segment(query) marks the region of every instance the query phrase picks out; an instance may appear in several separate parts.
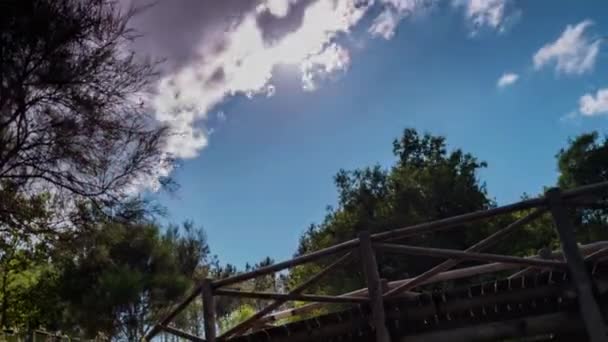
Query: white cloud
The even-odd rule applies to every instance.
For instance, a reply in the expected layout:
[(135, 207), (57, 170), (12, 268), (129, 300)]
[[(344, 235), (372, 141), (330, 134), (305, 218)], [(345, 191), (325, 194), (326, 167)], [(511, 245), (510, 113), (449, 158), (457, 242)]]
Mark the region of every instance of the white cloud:
[(512, 85), (518, 81), (519, 77), (519, 75), (515, 73), (505, 73), (498, 79), (497, 83), (497, 87), (502, 88)]
[(487, 28), (500, 32), (504, 32), (508, 26), (518, 18), (520, 11), (513, 8), (511, 0), (453, 0), (453, 4), (457, 7), (464, 7), (465, 16), (472, 29), (470, 34), (475, 35), (482, 29)]
[(371, 27), (369, 28), (369, 32), (373, 35), (382, 37), (387, 40), (393, 37), (400, 20), (397, 14), (393, 10), (387, 9), (379, 14), (374, 20)]
[(261, 4), (257, 7), (258, 12), (269, 11), (273, 15), (277, 17), (284, 17), (288, 14), (290, 3), (293, 1), (287, 0), (267, 0)]
[(555, 63), (555, 70), (559, 73), (579, 75), (592, 70), (594, 66), (599, 50), (600, 41), (592, 39), (586, 34), (586, 30), (594, 23), (589, 20), (585, 20), (574, 26), (568, 25), (561, 35), (556, 41), (547, 44), (537, 51), (533, 58), (534, 66), (537, 70), (549, 64)]
[[(257, 96), (273, 96), (276, 90), (272, 82), (273, 71), (277, 65), (293, 65), (299, 69), (303, 90), (314, 91), (321, 82), (349, 68), (351, 59), (347, 37), (367, 12), (379, 13), (367, 29), (370, 34), (388, 39), (392, 38), (400, 21), (434, 7), (438, 0), (236, 0), (211, 2), (191, 1), (188, 6), (174, 6), (168, 2), (161, 2), (144, 15), (136, 28), (147, 33), (145, 42), (135, 47), (154, 57), (168, 57), (171, 64), (163, 69), (163, 73), (147, 103), (159, 123), (168, 126), (173, 133), (167, 140), (165, 148), (166, 160), (195, 158), (208, 143), (209, 131), (205, 125), (217, 106), (233, 95)], [(466, 3), (466, 17), (476, 24), (500, 28), (506, 15), (505, 3), (511, 0), (450, 0)], [(167, 176), (172, 172), (170, 163), (161, 163), (157, 177)], [(148, 181), (157, 185), (156, 180), (144, 180), (142, 184)], [(126, 3), (132, 0), (119, 0)]]
[(472, 21), (475, 27), (488, 26), (494, 28), (498, 28), (502, 23), (505, 13), (505, 8), (506, 0), (469, 0), (466, 12), (467, 17)]
[(274, 66), (281, 64), (300, 65), (303, 85), (307, 90), (315, 89), (315, 80), (323, 78), (327, 74), (346, 69), (350, 61), (349, 52), (333, 40), (338, 33), (347, 33), (360, 20), (367, 9), (365, 6), (356, 6), (354, 0), (320, 0), (307, 7), (304, 13), (301, 26), (296, 30), (287, 34), (277, 41), (270, 43), (264, 40), (263, 34), (256, 21), (256, 13), (249, 13), (223, 37), (221, 52), (211, 54), (209, 42), (199, 48), (199, 58), (193, 58), (187, 65), (176, 72), (165, 75), (158, 84), (155, 95), (151, 100), (152, 108), (160, 122), (168, 125), (176, 134), (170, 136), (167, 142), (166, 151), (169, 155), (183, 159), (196, 157), (201, 149), (207, 145), (207, 135), (205, 129), (200, 126), (207, 118), (207, 113), (229, 95), (242, 94), (250, 97), (259, 94), (274, 95), (275, 89), (270, 82)]
[(347, 50), (334, 42), (321, 52), (307, 59), (301, 65), (303, 89), (311, 91), (316, 89), (315, 80), (317, 78), (322, 78), (335, 72), (346, 69), (350, 63), (350, 56)]
[(587, 116), (605, 115), (608, 114), (608, 88), (604, 88), (599, 90), (594, 94), (586, 94), (581, 97), (579, 101), (579, 110), (582, 115)]
[(377, 17), (373, 21), (368, 31), (374, 36), (380, 36), (387, 40), (393, 37), (400, 22), (402, 20), (416, 13), (422, 12), (424, 10), (433, 7), (436, 1), (434, 0), (380, 0), (383, 9)]

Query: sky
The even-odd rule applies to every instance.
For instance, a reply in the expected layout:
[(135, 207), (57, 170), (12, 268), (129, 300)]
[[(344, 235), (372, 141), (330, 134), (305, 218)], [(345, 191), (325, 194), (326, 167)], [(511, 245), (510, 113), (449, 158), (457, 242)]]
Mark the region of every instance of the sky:
[[(156, 179), (143, 179), (142, 184), (167, 210), (167, 222), (191, 220), (205, 228), (211, 248), (223, 261), (242, 266), (269, 256), (277, 260), (289, 259), (296, 250), (299, 237), (309, 224), (323, 220), (327, 205), (336, 204), (336, 193), (332, 178), (339, 169), (353, 169), (378, 163), (388, 168), (393, 163), (392, 142), (407, 126), (446, 137), (450, 148), (460, 148), (489, 163), (480, 176), (492, 198), (502, 205), (517, 200), (523, 193), (536, 194), (555, 182), (557, 175), (555, 155), (573, 136), (594, 130), (608, 132), (608, 32), (608, 1), (418, 0), (156, 0), (157, 4), (134, 19), (133, 26), (144, 35), (132, 46), (137, 52), (166, 60), (146, 103), (156, 120), (177, 132), (166, 141), (165, 154), (180, 161), (178, 168), (160, 164), (157, 176), (171, 175), (181, 187), (174, 193), (156, 192)], [(146, 2), (133, 0), (136, 7)]]

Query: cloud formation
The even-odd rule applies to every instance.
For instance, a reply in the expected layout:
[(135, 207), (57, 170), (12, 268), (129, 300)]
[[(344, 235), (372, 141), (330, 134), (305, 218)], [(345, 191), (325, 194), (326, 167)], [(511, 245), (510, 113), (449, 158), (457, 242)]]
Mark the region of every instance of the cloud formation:
[(519, 75), (515, 73), (505, 73), (498, 79), (497, 83), (497, 87), (502, 88), (512, 85), (518, 81), (519, 77)]
[(581, 97), (579, 101), (579, 111), (582, 115), (587, 116), (591, 116), (604, 115), (608, 114), (608, 88), (599, 89), (595, 94), (586, 94)]
[(511, 0), (453, 0), (454, 6), (464, 8), (465, 15), (471, 27), (471, 35), (477, 35), (482, 29), (490, 29), (500, 32), (504, 32), (519, 16), (520, 12), (513, 5)]
[(379, 0), (379, 2), (383, 7), (383, 9), (373, 21), (368, 31), (374, 36), (378, 36), (388, 40), (393, 37), (400, 22), (404, 19), (422, 11), (432, 8), (436, 4), (437, 0)]
[(587, 34), (587, 29), (593, 25), (593, 21), (585, 20), (574, 26), (568, 25), (557, 40), (547, 44), (540, 48), (533, 57), (534, 66), (537, 70), (554, 63), (556, 72), (572, 75), (579, 75), (593, 70), (600, 46), (600, 40), (593, 39)]
[[(204, 129), (197, 128), (197, 124), (207, 118), (207, 113), (227, 97), (236, 94), (243, 94), (250, 97), (259, 94), (271, 95), (274, 91), (271, 81), (274, 66), (284, 64), (299, 65), (302, 72), (302, 81), (305, 89), (315, 89), (315, 80), (327, 74), (346, 69), (350, 60), (348, 50), (332, 40), (340, 33), (348, 33), (364, 14), (366, 7), (356, 7), (352, 1), (343, 0), (339, 1), (324, 0), (315, 2), (305, 9), (300, 27), (275, 41), (266, 41), (257, 21), (258, 12), (251, 12), (224, 34), (221, 49), (214, 51), (214, 47), (204, 44), (199, 46), (198, 57), (193, 59), (178, 71), (168, 74), (161, 79), (152, 100), (152, 108), (160, 122), (167, 124), (180, 134), (173, 135), (168, 141), (167, 152), (178, 158), (193, 158), (208, 143)], [(281, 8), (280, 15), (288, 15)]]
[[(138, 52), (168, 60), (163, 65), (160, 78), (146, 102), (157, 121), (169, 127), (173, 133), (167, 140), (165, 150), (168, 158), (186, 159), (195, 158), (207, 144), (210, 131), (205, 126), (217, 106), (233, 95), (256, 96), (274, 96), (276, 89), (272, 83), (275, 67), (282, 65), (293, 65), (299, 70), (303, 89), (312, 92), (325, 80), (348, 69), (352, 60), (347, 38), (364, 22), (372, 22), (361, 31), (388, 39), (392, 38), (400, 21), (432, 7), (439, 0), (182, 0), (179, 7), (171, 0), (120, 0), (122, 5), (146, 6), (154, 1), (155, 5), (136, 18), (132, 25), (144, 36), (134, 47)], [(489, 0), (492, 5), (485, 5), (484, 1), (466, 0), (466, 19), (498, 29), (506, 14), (505, 5), (509, 0)], [(168, 163), (159, 167), (158, 176), (168, 176), (172, 170)], [(375, 15), (368, 21), (361, 20), (367, 15)]]

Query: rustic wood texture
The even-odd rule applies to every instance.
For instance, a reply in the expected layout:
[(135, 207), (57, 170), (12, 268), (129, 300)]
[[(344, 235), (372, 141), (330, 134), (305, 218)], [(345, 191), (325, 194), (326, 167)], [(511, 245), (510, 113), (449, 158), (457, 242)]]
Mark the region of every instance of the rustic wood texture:
[(547, 191), (546, 195), (553, 218), (557, 232), (560, 238), (561, 246), (574, 284), (577, 290), (579, 298), (580, 311), (584, 321), (590, 341), (594, 342), (607, 341), (606, 326), (600, 310), (593, 293), (593, 285), (578, 247), (573, 226), (568, 216), (567, 209), (563, 202), (561, 190), (558, 188), (554, 188)]
[[(547, 210), (543, 209), (538, 209), (532, 213), (516, 221), (486, 238), (478, 242), (464, 251), (469, 252), (479, 252), (493, 246), (512, 234), (516, 229), (533, 221), (542, 215)], [(404, 291), (410, 290), (421, 284), (426, 280), (441, 272), (448, 270), (459, 264), (462, 260), (454, 259), (449, 259), (424, 272), (421, 274), (400, 286), (396, 287), (385, 294), (385, 298), (396, 295)]]
[[(555, 210), (555, 197), (551, 200), (549, 191), (544, 197), (529, 199), (503, 206), (456, 216), (406, 227), (391, 230), (369, 236), (369, 240), (376, 242), (399, 239), (425, 233), (453, 228), (461, 228), (467, 224), (503, 214), (534, 208), (544, 207), (551, 201), (553, 205), (551, 210), (557, 223), (560, 234), (569, 229), (560, 229), (560, 226), (569, 225), (564, 217), (566, 210)], [(153, 326), (143, 339), (148, 341), (161, 331), (161, 327), (167, 326), (175, 317), (180, 312), (202, 292), (204, 286), (208, 287), (206, 291), (233, 284), (260, 276), (275, 273), (284, 269), (320, 259), (327, 256), (358, 247), (360, 239), (352, 239), (336, 245), (253, 271), (218, 280), (208, 284), (203, 283), (196, 287), (181, 301), (168, 312), (158, 324)], [(428, 250), (426, 254), (438, 252), (434, 255), (455, 259), (467, 259), (471, 257), (475, 260), (495, 261), (504, 262), (499, 266), (493, 266), (492, 268), (510, 266), (520, 263), (542, 268), (551, 267), (562, 267), (557, 263), (550, 264), (551, 260), (536, 260), (520, 258), (507, 260), (505, 256), (498, 256), (490, 254), (473, 253), (449, 251)], [(586, 205), (581, 200), (588, 199), (590, 195), (603, 194), (608, 188), (608, 182), (601, 182), (561, 192), (559, 197), (557, 206), (563, 209), (567, 207), (567, 202), (579, 205)], [(401, 291), (418, 282), (422, 284), (432, 279), (438, 279), (437, 275), (444, 275), (449, 272), (440, 272), (443, 270), (453, 266), (455, 261), (446, 261), (442, 266), (426, 272), (408, 285), (404, 285), (400, 290)], [(576, 271), (578, 279), (583, 279), (581, 271)], [(571, 253), (576, 254), (579, 250), (571, 249)], [(587, 284), (578, 282), (585, 288)], [(575, 261), (572, 265), (581, 263)], [(572, 268), (578, 270), (578, 265)]]
[(561, 261), (537, 259), (518, 257), (485, 253), (467, 252), (458, 250), (423, 247), (418, 247), (406, 245), (388, 244), (377, 243), (376, 247), (388, 252), (435, 257), (449, 258), (469, 260), (475, 260), (487, 262), (499, 262), (517, 264), (528, 266), (563, 269), (567, 267), (565, 263)]
[(369, 231), (361, 231), (359, 235), (361, 258), (366, 279), (372, 316), (373, 325), (375, 329), (376, 338), (376, 342), (390, 342), (390, 336), (386, 325), (386, 321), (383, 300), (382, 285), (378, 270), (378, 268), (373, 245), (372, 244)]
[[(275, 301), (264, 308), (249, 318), (225, 332), (219, 339), (222, 340), (241, 333), (245, 331), (252, 326), (267, 314), (278, 308), (288, 300), (284, 298)], [(348, 252), (337, 260), (332, 263), (307, 280), (290, 291), (289, 294), (299, 294), (327, 274), (351, 258), (352, 258), (352, 252)]]
[(202, 283), (201, 295), (203, 302), (203, 318), (204, 322), (205, 338), (207, 342), (216, 342), (216, 314), (214, 296), (212, 286), (212, 281), (209, 279), (204, 279)]

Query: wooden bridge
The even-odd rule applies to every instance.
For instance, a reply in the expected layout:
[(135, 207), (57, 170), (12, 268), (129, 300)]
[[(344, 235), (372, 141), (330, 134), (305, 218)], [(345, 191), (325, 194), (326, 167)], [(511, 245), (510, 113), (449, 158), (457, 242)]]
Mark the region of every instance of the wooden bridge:
[[(364, 231), (355, 239), (253, 271), (217, 280), (206, 279), (145, 335), (144, 340), (148, 341), (162, 331), (193, 341), (267, 342), (326, 341), (451, 341), (480, 341), (527, 336), (550, 338), (561, 337), (568, 341), (574, 338), (596, 342), (608, 340), (602, 309), (608, 307), (608, 254), (608, 240), (581, 246), (575, 240), (574, 228), (567, 214), (570, 208), (594, 208), (605, 203), (608, 192), (608, 181), (569, 190), (551, 189), (542, 197), (524, 200), (513, 204), (374, 234)], [(454, 228), (500, 215), (526, 210), (530, 213), (462, 251), (398, 244), (399, 240), (421, 234)], [(561, 243), (561, 250), (545, 255), (522, 257), (484, 253), (518, 229), (547, 213), (551, 215)], [(253, 292), (241, 291), (233, 287), (238, 283), (327, 257), (337, 255), (337, 260), (288, 293)], [(366, 279), (366, 288), (337, 296), (303, 294), (307, 288), (355, 256), (359, 256)], [(380, 279), (376, 259), (377, 249), (387, 253), (440, 257), (447, 260), (412, 278), (389, 282)], [(274, 301), (249, 318), (216, 336), (215, 296), (266, 299)], [(172, 327), (170, 322), (198, 295), (202, 296), (205, 336), (198, 337)], [(422, 285), (508, 271), (510, 275), (501, 279), (472, 286), (437, 292), (412, 292)], [(349, 304), (349, 309), (275, 327), (272, 322), (319, 308), (328, 303)], [(277, 311), (284, 303), (296, 300), (312, 303), (299, 308)], [(486, 264), (452, 269), (465, 260), (481, 261)]]

